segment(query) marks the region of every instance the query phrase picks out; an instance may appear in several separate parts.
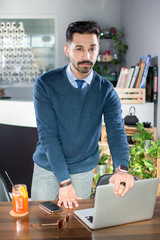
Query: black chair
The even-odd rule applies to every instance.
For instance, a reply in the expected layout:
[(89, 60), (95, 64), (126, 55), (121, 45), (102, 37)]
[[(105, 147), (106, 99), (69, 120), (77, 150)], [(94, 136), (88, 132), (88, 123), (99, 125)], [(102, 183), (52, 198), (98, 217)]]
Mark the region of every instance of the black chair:
[(0, 173), (0, 199), (1, 203), (3, 200), (3, 202), (6, 201), (4, 202), (9, 201), (7, 202), (11, 201), (11, 200), (7, 186), (2, 175)]
[[(110, 177), (114, 174), (107, 174), (100, 176), (97, 182), (94, 195), (95, 198), (96, 190), (97, 186), (102, 185), (110, 184), (109, 183), (109, 181)], [(138, 177), (134, 176), (135, 181), (136, 180), (139, 180)]]

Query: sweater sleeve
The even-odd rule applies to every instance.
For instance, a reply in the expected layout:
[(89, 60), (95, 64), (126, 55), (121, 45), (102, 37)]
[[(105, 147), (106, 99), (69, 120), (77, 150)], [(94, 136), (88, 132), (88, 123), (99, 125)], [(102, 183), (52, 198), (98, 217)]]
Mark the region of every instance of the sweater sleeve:
[(112, 88), (110, 92), (108, 94), (105, 102), (104, 111), (104, 119), (106, 127), (107, 135), (108, 142), (112, 157), (114, 168), (115, 169), (120, 165), (129, 166), (129, 148), (125, 131), (123, 120), (121, 114), (122, 113), (120, 100), (116, 91)]
[(56, 177), (59, 182), (63, 181), (70, 178), (70, 177), (64, 154), (61, 146), (61, 142), (59, 138), (58, 128), (56, 116), (54, 109), (50, 101), (48, 92), (47, 91), (44, 84), (40, 78), (38, 78), (35, 83), (34, 86), (34, 104), (37, 123), (37, 127), (39, 138), (39, 140), (43, 148), (48, 160), (52, 170)]

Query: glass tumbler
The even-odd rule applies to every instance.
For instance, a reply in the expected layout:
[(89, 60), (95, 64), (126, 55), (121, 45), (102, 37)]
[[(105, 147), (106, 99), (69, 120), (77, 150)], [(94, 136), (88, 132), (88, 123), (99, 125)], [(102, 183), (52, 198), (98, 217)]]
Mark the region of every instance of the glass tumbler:
[(13, 211), (18, 214), (24, 214), (28, 212), (28, 194), (26, 185), (22, 184), (17, 184), (19, 185), (14, 185), (14, 187), (12, 187), (12, 197)]

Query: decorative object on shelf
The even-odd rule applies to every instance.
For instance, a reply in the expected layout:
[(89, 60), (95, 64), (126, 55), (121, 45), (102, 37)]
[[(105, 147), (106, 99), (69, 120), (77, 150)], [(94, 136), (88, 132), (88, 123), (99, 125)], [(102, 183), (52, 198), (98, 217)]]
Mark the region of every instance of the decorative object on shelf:
[(110, 50), (106, 50), (104, 54), (105, 55), (110, 55)]
[(106, 31), (101, 32), (100, 35), (100, 39), (106, 39), (111, 38), (110, 33), (107, 29)]
[[(137, 126), (135, 125), (139, 122), (138, 118), (135, 116), (135, 107), (133, 106), (131, 106), (129, 110), (129, 115), (125, 116), (124, 120), (124, 124), (126, 125), (133, 126)], [(134, 112), (133, 114), (132, 112), (132, 108)]]
[(117, 29), (114, 27), (112, 27), (108, 30), (102, 31), (100, 34), (100, 39), (104, 39), (113, 38), (111, 37), (116, 36), (117, 32)]
[(112, 62), (113, 57), (110, 55), (109, 55), (105, 54), (107, 55), (102, 55), (101, 61), (104, 62)]
[(150, 128), (151, 126), (151, 122), (143, 122), (144, 127), (146, 128)]

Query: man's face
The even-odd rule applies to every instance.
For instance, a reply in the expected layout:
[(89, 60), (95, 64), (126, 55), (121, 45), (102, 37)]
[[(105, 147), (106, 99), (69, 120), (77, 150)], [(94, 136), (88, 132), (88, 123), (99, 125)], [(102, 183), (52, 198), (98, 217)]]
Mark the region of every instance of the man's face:
[(67, 46), (66, 44), (64, 47), (64, 50), (66, 54), (70, 59), (71, 65), (71, 69), (77, 78), (82, 79), (87, 76), (90, 72), (96, 61), (97, 56), (99, 52), (99, 43), (96, 34), (84, 34), (74, 33), (72, 42), (69, 42)]

